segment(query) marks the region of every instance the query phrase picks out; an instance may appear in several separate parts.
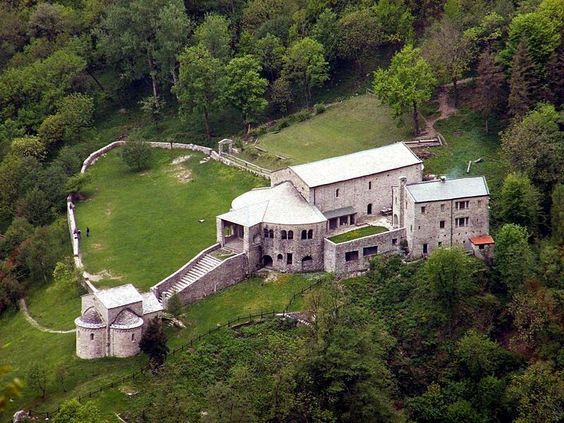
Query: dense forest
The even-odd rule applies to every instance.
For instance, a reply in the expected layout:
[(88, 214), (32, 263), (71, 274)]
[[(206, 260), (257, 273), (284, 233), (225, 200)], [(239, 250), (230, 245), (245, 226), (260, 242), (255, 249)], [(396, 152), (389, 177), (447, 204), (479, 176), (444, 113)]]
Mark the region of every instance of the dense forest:
[[(374, 260), (369, 275), (344, 281), (329, 281), (308, 297), (307, 304), (317, 317), (313, 326), (299, 329), (288, 323), (269, 323), (218, 333), (207, 345), (164, 369), (150, 381), (151, 392), (137, 397), (128, 414), (130, 421), (278, 421), (559, 422), (564, 414), (563, 344), (564, 244), (564, 143), (562, 132), (564, 0), (187, 0), (5, 0), (0, 3), (0, 314), (18, 307), (18, 300), (31, 290), (50, 285), (56, 265), (71, 255), (65, 214), (65, 196), (79, 193), (87, 177), (79, 173), (82, 162), (92, 151), (124, 134), (111, 131), (116, 117), (139, 112), (158, 135), (160, 122), (171, 117), (191, 127), (190, 141), (211, 146), (222, 136), (236, 137), (242, 145), (277, 120), (286, 125), (324, 107), (328, 91), (352, 92), (368, 88), (390, 107), (399, 123), (412, 121), (415, 132), (419, 132), (419, 118), (441, 85), (450, 84), (453, 102), (480, 114), (485, 130), (500, 130), (500, 149), (509, 171), (504, 181), (494, 181), (491, 216), (497, 256), (492, 263), (478, 262), (455, 249), (442, 249), (423, 262), (405, 263), (395, 257)], [(95, 411), (73, 410), (97, 421)], [(61, 416), (59, 421), (88, 421), (75, 418)], [(463, 93), (460, 81), (471, 78)]]

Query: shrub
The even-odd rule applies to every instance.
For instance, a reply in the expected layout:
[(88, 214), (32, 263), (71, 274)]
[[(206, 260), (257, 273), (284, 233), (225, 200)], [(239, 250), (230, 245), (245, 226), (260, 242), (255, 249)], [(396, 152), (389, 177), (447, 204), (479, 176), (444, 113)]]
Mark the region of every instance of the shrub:
[(281, 118), (275, 126), (274, 129), (276, 132), (281, 130), (289, 126), (289, 119), (287, 118), (283, 118), (282, 120)]
[(38, 160), (41, 160), (45, 158), (46, 149), (45, 146), (38, 137), (32, 136), (27, 136), (14, 139), (11, 144), (11, 153), (19, 157), (32, 157)]
[(176, 317), (180, 316), (182, 313), (182, 304), (179, 296), (178, 293), (173, 294), (168, 301), (167, 305), (167, 309), (169, 313)]
[(311, 112), (308, 111), (310, 110), (302, 110), (293, 115), (296, 122), (302, 122), (308, 120), (312, 116)]
[(320, 114), (326, 111), (326, 107), (325, 104), (321, 103), (318, 103), (314, 105), (315, 114)]
[(121, 151), (121, 157), (130, 169), (137, 172), (145, 170), (150, 168), (151, 160), (151, 148), (149, 144), (142, 141), (135, 140), (126, 142)]

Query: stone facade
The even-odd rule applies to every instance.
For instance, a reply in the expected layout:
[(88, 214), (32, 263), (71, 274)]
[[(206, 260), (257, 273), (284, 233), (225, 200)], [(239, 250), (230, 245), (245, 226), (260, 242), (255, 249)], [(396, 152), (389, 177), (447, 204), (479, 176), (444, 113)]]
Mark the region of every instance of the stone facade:
[(76, 353), (78, 357), (85, 359), (91, 359), (109, 356), (122, 357), (129, 357), (139, 353), (139, 345), (144, 329), (152, 318), (160, 317), (163, 308), (152, 293), (139, 294), (132, 285), (128, 284), (112, 289), (95, 291), (82, 297), (82, 315), (75, 320), (76, 330)]

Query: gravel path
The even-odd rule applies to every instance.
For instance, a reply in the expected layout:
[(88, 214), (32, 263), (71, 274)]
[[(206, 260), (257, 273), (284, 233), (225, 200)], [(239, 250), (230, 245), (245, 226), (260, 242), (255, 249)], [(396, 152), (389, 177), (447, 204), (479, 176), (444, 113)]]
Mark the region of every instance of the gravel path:
[(20, 310), (23, 312), (26, 319), (32, 326), (43, 332), (50, 333), (61, 334), (74, 333), (75, 329), (66, 331), (56, 330), (46, 328), (38, 323), (29, 313), (27, 306), (23, 297), (19, 302)]

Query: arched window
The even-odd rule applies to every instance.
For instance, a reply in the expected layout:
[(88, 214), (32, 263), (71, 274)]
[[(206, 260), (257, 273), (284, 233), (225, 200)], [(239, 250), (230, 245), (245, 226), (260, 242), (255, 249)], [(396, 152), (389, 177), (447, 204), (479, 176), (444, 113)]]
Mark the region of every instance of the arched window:
[(277, 260), (280, 261), (284, 260), (283, 259), (283, 255), (282, 254), (278, 254), (277, 256)]
[(292, 230), (289, 230), (287, 236), (288, 234), (288, 239), (291, 240), (293, 239), (294, 234)]
[(301, 239), (303, 240), (307, 239), (307, 232), (306, 230), (302, 230), (301, 233)]
[(371, 203), (367, 205), (367, 213), (368, 215), (372, 215), (372, 203)]
[(286, 230), (282, 230), (281, 233), (281, 239), (287, 239), (287, 234)]
[(272, 229), (270, 229), (268, 233), (270, 238), (274, 238), (274, 233)]
[(268, 238), (269, 234), (268, 231), (269, 230), (265, 228), (264, 231), (264, 238)]
[(313, 237), (313, 231), (311, 228), (309, 231), (308, 229), (307, 237), (308, 239), (312, 239)]
[(94, 335), (92, 332), (90, 335), (90, 340), (94, 340)]

